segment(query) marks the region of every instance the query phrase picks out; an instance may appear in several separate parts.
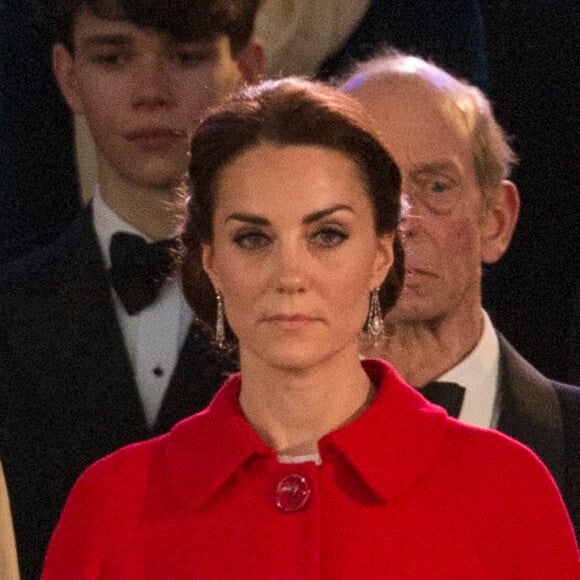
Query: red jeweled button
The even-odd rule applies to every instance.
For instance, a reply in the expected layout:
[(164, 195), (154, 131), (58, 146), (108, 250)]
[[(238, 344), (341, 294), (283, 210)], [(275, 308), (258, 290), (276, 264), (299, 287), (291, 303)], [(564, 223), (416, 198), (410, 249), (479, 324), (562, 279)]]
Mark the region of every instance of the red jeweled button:
[(297, 511), (305, 507), (309, 499), (311, 492), (310, 486), (306, 478), (299, 474), (292, 474), (283, 478), (278, 485), (275, 494), (275, 504), (278, 509), (283, 512), (292, 512)]

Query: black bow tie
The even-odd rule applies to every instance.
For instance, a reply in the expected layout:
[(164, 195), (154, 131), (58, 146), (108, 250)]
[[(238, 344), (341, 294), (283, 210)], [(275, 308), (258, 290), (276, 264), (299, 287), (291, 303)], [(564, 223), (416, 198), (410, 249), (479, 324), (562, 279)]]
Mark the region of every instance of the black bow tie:
[(450, 416), (457, 418), (461, 410), (465, 392), (465, 387), (461, 386), (456, 383), (448, 382), (431, 382), (418, 390), (429, 401), (445, 408)]
[(148, 243), (140, 236), (119, 231), (112, 236), (110, 246), (111, 269), (109, 271), (111, 283), (121, 302), (129, 315), (135, 315), (154, 302), (157, 297), (165, 279), (171, 271), (173, 259), (172, 251), (176, 246), (176, 239), (171, 239), (152, 243)]

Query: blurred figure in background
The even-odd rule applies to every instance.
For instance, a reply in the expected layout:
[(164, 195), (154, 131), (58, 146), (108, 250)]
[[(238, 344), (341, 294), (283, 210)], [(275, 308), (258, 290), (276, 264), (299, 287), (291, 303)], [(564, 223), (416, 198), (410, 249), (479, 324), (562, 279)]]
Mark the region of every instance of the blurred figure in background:
[(391, 45), (403, 50), (426, 55), (483, 88), (487, 87), (486, 45), (480, 0), (465, 0), (451, 3), (426, 0), (291, 0), (262, 0), (256, 22), (256, 35), (263, 41), (267, 57), (266, 74), (272, 77), (293, 74), (313, 76), (326, 79), (340, 75), (355, 62), (369, 57), (384, 45)]

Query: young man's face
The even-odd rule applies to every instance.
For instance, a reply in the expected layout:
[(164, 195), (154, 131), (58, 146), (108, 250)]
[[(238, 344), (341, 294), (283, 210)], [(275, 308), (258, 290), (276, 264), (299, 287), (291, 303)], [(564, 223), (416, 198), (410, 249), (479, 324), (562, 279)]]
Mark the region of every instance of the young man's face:
[(182, 179), (186, 171), (189, 137), (206, 110), (237, 89), (244, 78), (237, 60), (233, 58), (227, 36), (204, 42), (178, 43), (170, 37), (148, 29), (142, 29), (128, 22), (100, 18), (84, 8), (76, 19), (74, 33), (74, 55), (70, 54), (61, 44), (53, 50), (55, 73), (64, 95), (73, 111), (84, 116), (95, 142), (100, 180), (120, 189), (129, 187), (155, 189), (171, 189)]

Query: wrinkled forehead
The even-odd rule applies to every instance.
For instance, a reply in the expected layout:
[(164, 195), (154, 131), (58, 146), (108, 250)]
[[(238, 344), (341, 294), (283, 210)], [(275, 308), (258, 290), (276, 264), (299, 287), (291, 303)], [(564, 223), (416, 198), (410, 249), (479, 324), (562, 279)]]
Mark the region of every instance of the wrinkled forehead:
[(351, 94), (363, 104), (374, 121), (384, 146), (394, 158), (404, 176), (419, 167), (430, 166), (453, 165), (461, 174), (472, 175), (474, 171), (474, 162), (472, 141), (464, 113), (445, 94), (422, 79), (411, 76), (390, 76), (375, 78), (359, 84)]
[(385, 123), (407, 123), (410, 130), (425, 132), (430, 131), (445, 131), (445, 133), (455, 133), (458, 138), (470, 141), (472, 132), (471, 103), (450, 94), (450, 87), (438, 82), (442, 79), (429, 79), (413, 74), (394, 72), (387, 75), (352, 79), (343, 88), (361, 102), (371, 114), (380, 129), (384, 131)]

